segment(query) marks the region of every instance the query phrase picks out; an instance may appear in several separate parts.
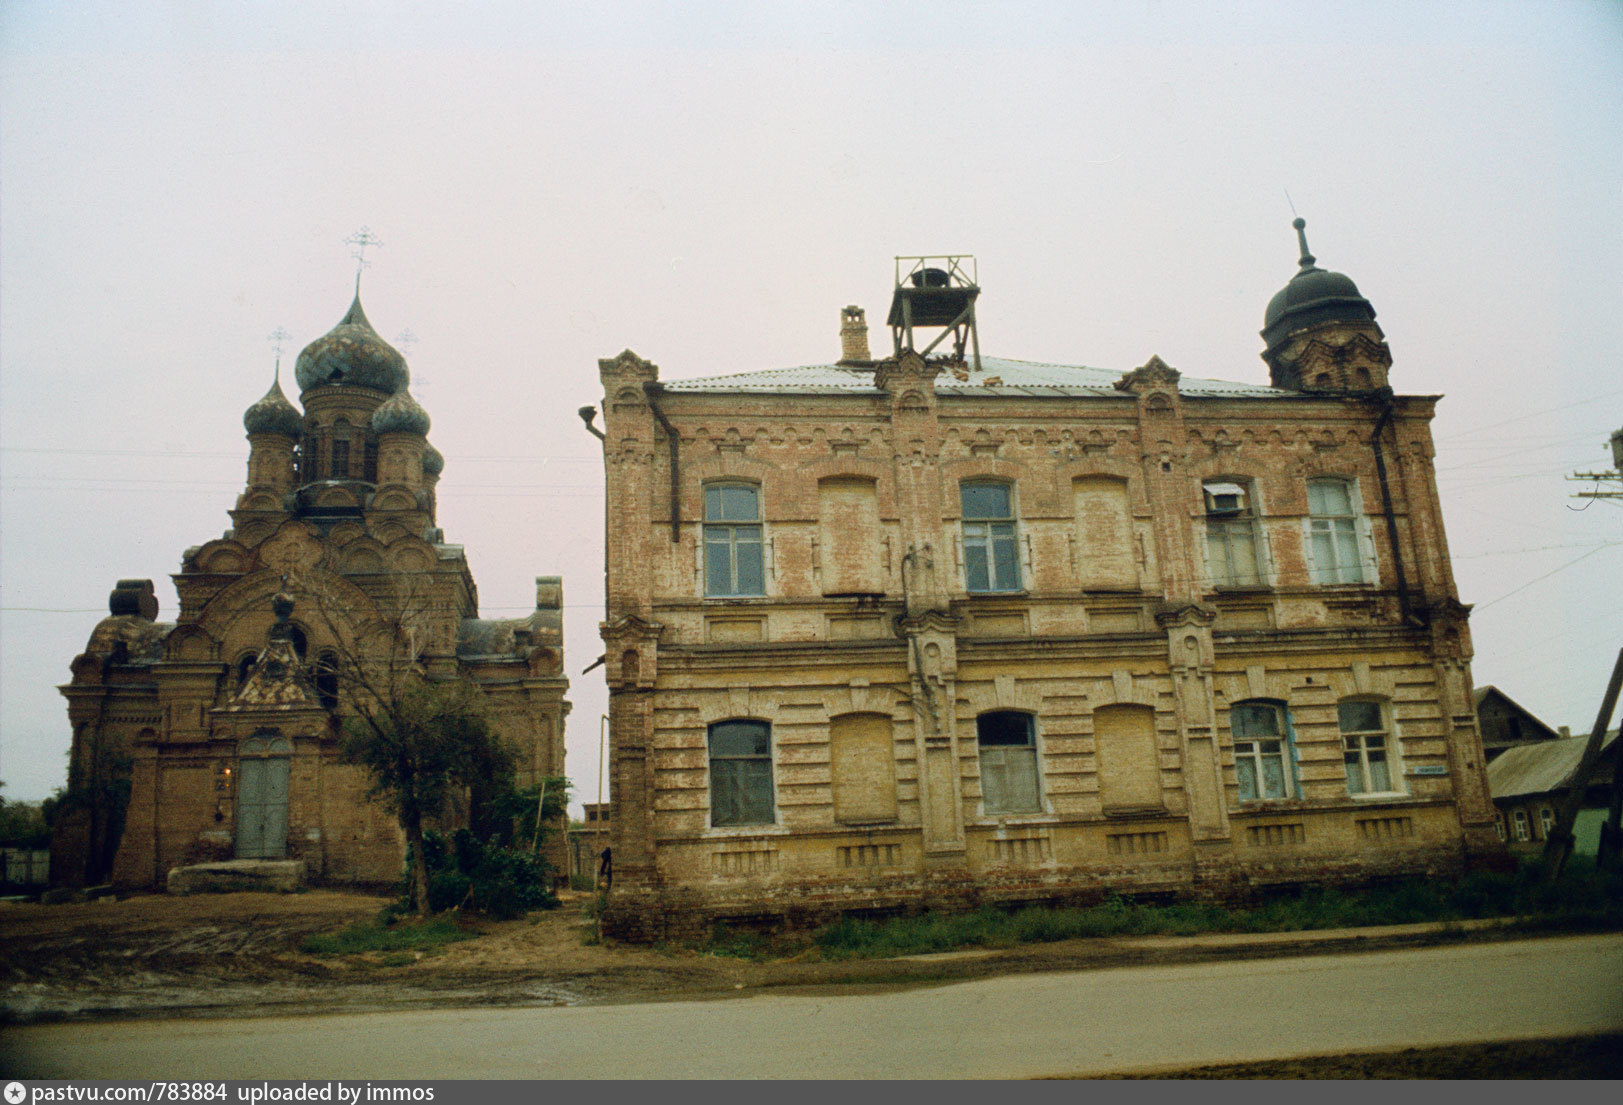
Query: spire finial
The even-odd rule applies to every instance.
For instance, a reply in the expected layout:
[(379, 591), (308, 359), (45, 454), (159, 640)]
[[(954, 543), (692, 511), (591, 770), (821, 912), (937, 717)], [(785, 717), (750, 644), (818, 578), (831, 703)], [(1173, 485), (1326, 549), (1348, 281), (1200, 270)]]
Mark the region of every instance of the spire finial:
[(266, 337), (271, 342), (275, 360), (274, 383), (279, 386), (279, 374), (280, 358), (284, 350), (284, 343), (293, 336), (280, 325)]
[(357, 269), (355, 285), (355, 294), (358, 299), (360, 281), (362, 272), (368, 263), (365, 258), (366, 249), (370, 246), (383, 246), (381, 240), (374, 235), (367, 226), (363, 225), (356, 233), (346, 238), (344, 242), (354, 247), (352, 255), (357, 260)]
[(1313, 267), (1316, 259), (1310, 252), (1305, 234), (1305, 219), (1298, 217), (1291, 223), (1297, 232), (1301, 254), (1299, 263), (1302, 270), (1307, 270)]

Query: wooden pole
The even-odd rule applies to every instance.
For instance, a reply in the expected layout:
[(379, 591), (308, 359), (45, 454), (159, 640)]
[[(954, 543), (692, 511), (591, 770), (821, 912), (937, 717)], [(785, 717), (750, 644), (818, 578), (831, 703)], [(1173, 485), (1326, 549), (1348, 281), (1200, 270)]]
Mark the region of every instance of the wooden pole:
[(1623, 683), (1623, 649), (1620, 649), (1602, 704), (1579, 765), (1573, 774), (1555, 826), (1548, 832), (1541, 860), (1546, 881), (1553, 883), (1559, 879), (1572, 852), (1574, 842), (1573, 828), (1602, 749), (1602, 745)]

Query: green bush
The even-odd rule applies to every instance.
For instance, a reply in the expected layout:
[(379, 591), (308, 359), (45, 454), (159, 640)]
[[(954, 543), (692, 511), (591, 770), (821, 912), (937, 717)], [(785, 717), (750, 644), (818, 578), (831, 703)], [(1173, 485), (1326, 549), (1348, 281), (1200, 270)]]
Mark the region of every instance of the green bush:
[[(431, 911), (439, 912), (464, 905), (498, 919), (511, 919), (533, 909), (550, 909), (560, 904), (551, 887), (553, 870), (541, 856), (524, 848), (507, 846), (494, 839), (483, 843), (467, 830), (458, 830), (448, 839), (434, 830), (424, 832), (424, 847), (428, 869), (429, 903)], [(404, 903), (409, 903), (415, 854), (410, 856), (398, 890)]]

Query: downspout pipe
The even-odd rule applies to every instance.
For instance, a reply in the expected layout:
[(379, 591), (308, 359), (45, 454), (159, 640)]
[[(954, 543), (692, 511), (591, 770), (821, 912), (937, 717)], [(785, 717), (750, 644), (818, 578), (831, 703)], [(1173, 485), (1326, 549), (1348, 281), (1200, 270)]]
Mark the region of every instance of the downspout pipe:
[(643, 383), (643, 390), (650, 409), (659, 424), (666, 434), (669, 448), (670, 487), (669, 492), (670, 503), (671, 539), (673, 543), (679, 543), (681, 521), (679, 491), (679, 434), (658, 405), (655, 397), (664, 390), (661, 385), (653, 381)]
[(1392, 423), (1395, 407), (1390, 390), (1385, 390), (1375, 400), (1381, 404), (1381, 414), (1371, 440), (1382, 498), (1383, 510), (1392, 553), (1402, 620), (1406, 624), (1423, 625), (1413, 613), (1393, 503), (1381, 439), (1385, 431)]

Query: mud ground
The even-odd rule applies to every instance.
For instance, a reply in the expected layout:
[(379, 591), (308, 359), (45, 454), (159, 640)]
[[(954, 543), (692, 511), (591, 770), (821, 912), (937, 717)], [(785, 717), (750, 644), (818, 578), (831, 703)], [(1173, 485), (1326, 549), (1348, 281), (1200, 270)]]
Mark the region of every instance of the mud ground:
[(178, 897), (156, 894), (49, 907), (35, 904), (0, 904), (0, 1022), (175, 1016), (244, 1016), (430, 1007), (591, 1004), (732, 995), (769, 986), (811, 992), (953, 981), (999, 974), (1301, 954), (1306, 949), (1329, 951), (1424, 944), (1464, 938), (1466, 933), (1424, 925), (1314, 934), (1077, 940), (1000, 950), (977, 950), (885, 960), (822, 961), (813, 951), (794, 959), (753, 961), (679, 949), (596, 943), (583, 895), (572, 895), (561, 908), (509, 922), (462, 919), (477, 937), (401, 963), (400, 953), (317, 957), (298, 950), (304, 937), (375, 918), (388, 899), (364, 894), (314, 890), (290, 895), (247, 893)]

